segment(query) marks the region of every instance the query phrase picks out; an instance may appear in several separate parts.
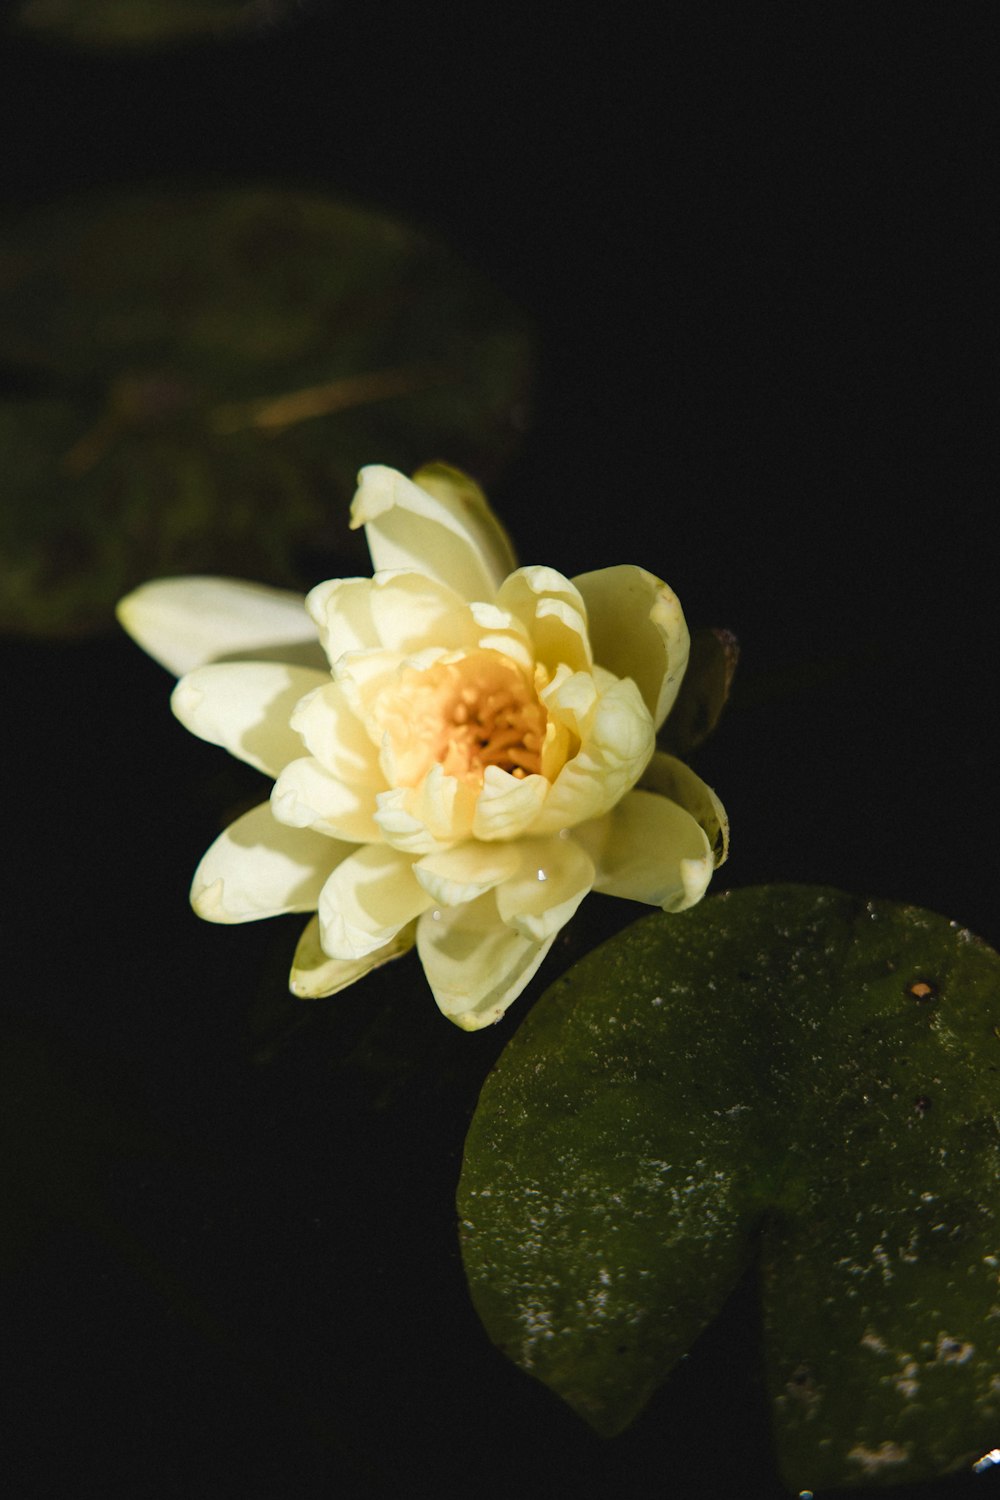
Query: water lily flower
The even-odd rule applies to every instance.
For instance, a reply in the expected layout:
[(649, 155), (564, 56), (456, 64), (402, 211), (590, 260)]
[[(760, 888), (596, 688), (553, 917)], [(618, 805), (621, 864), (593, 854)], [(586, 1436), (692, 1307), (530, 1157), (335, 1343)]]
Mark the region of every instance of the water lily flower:
[(309, 998), (332, 994), (414, 945), (443, 1014), (470, 1031), (499, 1019), (534, 975), (558, 933), (591, 889), (678, 911), (699, 901), (726, 846), (727, 818), (715, 794), (680, 761), (655, 750), (655, 735), (674, 702), (687, 662), (689, 637), (678, 600), (664, 583), (638, 566), (611, 566), (570, 580), (548, 566), (517, 566), (509, 541), (477, 486), (458, 471), (432, 464), (410, 479), (381, 465), (362, 469), (351, 524), (365, 529), (375, 575), (322, 582), (304, 600), (284, 591), (218, 578), (183, 578), (146, 583), (120, 603), (118, 617), (141, 646), (179, 676), (171, 706), (185, 727), (275, 778), (270, 799), (239, 818), (209, 847), (194, 876), (191, 904), (208, 921), (235, 923), (291, 912), (313, 912), (294, 955), (292, 992)]

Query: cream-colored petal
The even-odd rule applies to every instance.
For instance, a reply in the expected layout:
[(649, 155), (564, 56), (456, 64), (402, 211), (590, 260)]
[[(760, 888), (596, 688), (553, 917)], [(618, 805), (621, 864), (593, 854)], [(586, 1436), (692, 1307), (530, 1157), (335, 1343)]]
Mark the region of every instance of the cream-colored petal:
[(382, 948), (431, 904), (431, 898), (413, 875), (412, 859), (385, 845), (369, 845), (355, 851), (336, 868), (320, 894), (318, 910), (323, 950), (331, 957), (351, 961), (362, 959)]
[(327, 678), (321, 687), (301, 699), (292, 710), (291, 723), (302, 745), (334, 777), (351, 785), (368, 786), (381, 791), (386, 785), (379, 763), (378, 751), (364, 724), (353, 711), (341, 684), (332, 682)]
[(541, 566), (527, 566), (519, 569), (505, 580), (498, 594), (497, 603), (520, 620), (532, 640), (536, 659), (553, 671), (563, 662), (573, 671), (586, 671), (592, 666), (592, 659), (585, 604), (577, 588), (557, 570)]
[(315, 908), (324, 884), (336, 864), (353, 851), (353, 847), (304, 829), (291, 829), (275, 821), (267, 802), (240, 817), (215, 840), (201, 860), (191, 887), (191, 901), (197, 913), (208, 921), (230, 924)]
[(729, 820), (723, 805), (715, 792), (683, 762), (664, 752), (656, 750), (640, 781), (641, 788), (652, 791), (679, 804), (696, 820), (705, 833), (712, 849), (716, 866), (721, 865), (728, 856), (729, 842)]
[(467, 603), (449, 587), (419, 572), (378, 572), (373, 580), (370, 604), (372, 618), (381, 647), (407, 655), (433, 647), (440, 647), (450, 650), (470, 650), (476, 645), (478, 632)]
[(697, 903), (706, 892), (715, 863), (707, 837), (693, 817), (677, 804), (648, 791), (631, 791), (607, 815), (574, 829), (574, 836), (589, 852), (596, 866), (595, 890), (657, 906), (667, 911), (679, 911)]
[(408, 568), (449, 586), (467, 600), (493, 600), (500, 582), (509, 570), (507, 550), (497, 544), (502, 534), (485, 501), (438, 484), (435, 494), (383, 465), (362, 468), (351, 514), (351, 527), (364, 525), (375, 572)]
[(471, 833), (476, 803), (475, 788), (447, 773), (436, 763), (416, 787), (400, 787), (378, 794), (376, 820), (387, 842), (402, 851), (414, 854), (426, 854), (468, 838)]
[(517, 558), (509, 535), (490, 505), (484, 492), (477, 482), (461, 470), (438, 461), (422, 465), (412, 476), (414, 483), (462, 517), (465, 524), (474, 530), (480, 549), (491, 558), (491, 569), (501, 580), (517, 567)]
[(376, 791), (373, 786), (351, 785), (334, 776), (312, 757), (305, 757), (291, 763), (283, 769), (272, 790), (271, 805), (274, 817), (281, 823), (297, 828), (311, 828), (320, 833), (352, 843), (380, 842), (383, 836), (374, 819)]
[(590, 640), (595, 660), (618, 677), (634, 679), (658, 730), (675, 701), (688, 661), (690, 643), (686, 623), (677, 597), (667, 585), (646, 570), (632, 565), (620, 565), (584, 574), (574, 579), (585, 601), (589, 622)]
[(476, 839), (487, 841), (518, 838), (536, 822), (550, 793), (550, 784), (543, 776), (536, 774), (519, 778), (497, 766), (492, 765), (485, 767), (483, 784), (477, 798), (471, 831)]
[(518, 857), (518, 870), (496, 890), (497, 908), (501, 919), (524, 936), (537, 942), (543, 942), (555, 936), (572, 916), (594, 884), (595, 867), (588, 853), (572, 838), (553, 837), (521, 840), (515, 846)]
[(477, 629), (477, 638), (475, 643), (480, 649), (498, 651), (516, 663), (528, 673), (532, 673), (535, 666), (534, 649), (528, 633), (522, 623), (510, 612), (488, 603), (473, 602), (468, 607)]
[(463, 904), (474, 900), (516, 874), (520, 865), (519, 846), (509, 843), (468, 841), (448, 849), (425, 856), (414, 865), (414, 875), (436, 903), (447, 906)]
[(329, 997), (352, 985), (373, 970), (409, 951), (415, 944), (416, 923), (412, 921), (383, 946), (359, 959), (351, 960), (329, 958), (322, 948), (319, 918), (315, 914), (304, 929), (295, 952), (289, 982), (290, 991), (298, 997), (308, 999)]
[(376, 649), (380, 644), (371, 613), (372, 580), (368, 578), (345, 578), (325, 581), (314, 587), (306, 597), (306, 607), (318, 631), (323, 648), (330, 663), (335, 664), (344, 653)]
[(122, 626), (150, 656), (179, 676), (214, 660), (272, 656), (275, 648), (285, 648), (276, 659), (285, 659), (292, 648), (315, 644), (316, 631), (307, 614), (302, 597), (291, 592), (226, 578), (197, 576), (155, 580), (142, 585), (119, 602), (116, 613)]
[(274, 777), (291, 761), (302, 756), (303, 742), (290, 723), (298, 700), (329, 681), (329, 674), (272, 662), (235, 662), (210, 664), (193, 670), (178, 681), (171, 698), (172, 711), (186, 728), (204, 740), (223, 747), (237, 757)]
[(555, 832), (606, 812), (636, 783), (648, 763), (654, 749), (654, 733), (651, 719), (634, 682), (626, 679), (615, 682), (599, 697), (593, 710), (583, 724), (583, 739), (578, 753), (567, 761), (551, 786), (545, 805), (531, 831), (536, 834)]
[(555, 939), (535, 943), (501, 921), (493, 891), (471, 903), (455, 907), (435, 906), (420, 917), (417, 926), (417, 948), (427, 978), (441, 1012), (463, 1029), (472, 1031), (498, 1021), (534, 975)]

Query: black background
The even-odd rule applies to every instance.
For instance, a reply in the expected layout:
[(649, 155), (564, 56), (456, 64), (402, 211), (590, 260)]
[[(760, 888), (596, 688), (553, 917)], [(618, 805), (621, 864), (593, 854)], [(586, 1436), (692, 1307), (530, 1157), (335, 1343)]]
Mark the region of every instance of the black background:
[[(0, 89), (7, 110), (0, 190), (8, 207), (103, 183), (270, 182), (318, 187), (389, 210), (444, 237), (534, 319), (543, 359), (532, 431), (491, 494), (524, 557), (573, 572), (633, 560), (670, 580), (692, 623), (730, 626), (744, 647), (735, 700), (697, 768), (721, 792), (733, 819), (734, 851), (721, 885), (799, 879), (927, 905), (1000, 943), (993, 707), (997, 626), (986, 453), (996, 402), (987, 35), (966, 7), (668, 5), (518, 17), (502, 9), (311, 5), (287, 28), (264, 22), (241, 40), (159, 54), (97, 55), (4, 37)], [(440, 1021), (415, 965), (369, 982), (302, 1023), (281, 1000), (296, 922), (221, 930), (194, 922), (185, 903), (189, 872), (235, 802), (256, 793), (256, 779), (184, 734), (168, 715), (166, 677), (125, 639), (73, 645), (2, 644), (9, 842), (4, 1093), (13, 1241), (3, 1339), (14, 1385), (3, 1418), (7, 1494), (405, 1494), (660, 1495), (782, 1494), (769, 1457), (752, 1293), (746, 1288), (630, 1434), (606, 1445), (490, 1348), (465, 1297), (452, 1208), (463, 1138), (480, 1080), (541, 985), (536, 983), (499, 1029), (467, 1038)], [(597, 899), (543, 977), (634, 913)], [(377, 1016), (377, 1048), (351, 1052)]]

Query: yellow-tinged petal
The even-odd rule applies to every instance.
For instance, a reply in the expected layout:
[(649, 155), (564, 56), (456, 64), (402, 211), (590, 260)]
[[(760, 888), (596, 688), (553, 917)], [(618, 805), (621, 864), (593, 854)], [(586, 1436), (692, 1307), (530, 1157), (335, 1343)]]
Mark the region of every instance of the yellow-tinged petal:
[(728, 856), (729, 840), (729, 820), (723, 805), (715, 792), (683, 762), (664, 752), (656, 750), (640, 781), (641, 788), (655, 792), (679, 804), (697, 821), (705, 833), (712, 849), (716, 866), (721, 865)]
[(540, 773), (519, 778), (497, 766), (492, 765), (485, 767), (483, 785), (476, 802), (472, 826), (474, 838), (486, 841), (517, 838), (536, 822), (551, 790), (549, 782)]
[(674, 702), (687, 665), (690, 645), (689, 635), (679, 601), (671, 589), (652, 574), (634, 565), (620, 565), (580, 575), (574, 580), (586, 604), (594, 660), (620, 678), (630, 677), (637, 685), (658, 730)]
[(352, 961), (367, 957), (394, 939), (399, 931), (430, 906), (431, 898), (414, 877), (411, 858), (385, 845), (368, 845), (352, 852), (333, 872), (319, 896), (318, 912), (323, 950), (331, 957)]
[(527, 566), (519, 569), (504, 581), (497, 596), (498, 604), (519, 619), (533, 641), (536, 659), (554, 672), (561, 663), (567, 664), (572, 671), (589, 671), (593, 661), (588, 633), (586, 606), (576, 586), (554, 569), (541, 566)]
[(202, 859), (196, 871), (191, 890), (191, 902), (199, 916), (218, 923), (238, 923), (315, 908), (323, 886), (337, 863), (353, 851), (353, 846), (335, 841), (307, 829), (289, 828), (275, 821), (267, 802), (240, 817), (215, 840)]
[(322, 686), (297, 701), (291, 715), (291, 724), (296, 733), (301, 751), (302, 745), (334, 777), (350, 785), (368, 786), (381, 791), (386, 785), (379, 763), (377, 748), (363, 723), (353, 711), (341, 684), (332, 682), (327, 677)]
[(440, 765), (434, 765), (418, 786), (393, 788), (378, 795), (375, 819), (386, 841), (397, 849), (413, 854), (426, 854), (469, 838), (477, 799), (474, 789), (454, 776), (446, 774)]
[(295, 828), (311, 828), (320, 833), (352, 843), (380, 842), (383, 836), (374, 819), (376, 791), (373, 786), (351, 785), (334, 776), (312, 757), (303, 757), (285, 767), (274, 785), (271, 801), (273, 815), (279, 822)]
[(467, 650), (475, 648), (478, 633), (467, 603), (452, 588), (416, 572), (378, 572), (373, 580), (370, 606), (372, 618), (381, 647), (407, 655), (436, 647), (452, 650)]
[(497, 1021), (528, 984), (551, 947), (553, 937), (541, 943), (530, 940), (501, 920), (493, 891), (473, 902), (457, 907), (435, 906), (420, 917), (417, 926), (417, 949), (427, 978), (440, 1010), (463, 1029), (476, 1030)]
[(416, 923), (412, 921), (384, 945), (359, 959), (351, 960), (330, 958), (322, 949), (319, 915), (313, 915), (302, 934), (294, 956), (289, 982), (290, 991), (297, 996), (308, 999), (329, 997), (352, 985), (370, 972), (410, 950), (415, 942)]
[(597, 869), (593, 888), (603, 893), (644, 902), (675, 913), (697, 903), (706, 891), (715, 865), (708, 839), (696, 820), (680, 806), (650, 791), (631, 791), (603, 817), (575, 828), (574, 837), (588, 850)]
[(314, 587), (306, 597), (306, 607), (318, 631), (322, 646), (330, 663), (334, 665), (344, 653), (376, 649), (380, 645), (370, 610), (372, 582), (371, 578), (348, 578), (325, 581)]
[(303, 742), (290, 723), (297, 701), (329, 681), (328, 673), (272, 662), (231, 662), (212, 664), (197, 668), (185, 675), (175, 687), (170, 701), (174, 714), (188, 730), (204, 740), (217, 745), (273, 777), (302, 754)]
[(453, 906), (473, 901), (517, 873), (520, 861), (517, 846), (509, 843), (469, 841), (426, 856), (414, 864), (414, 875), (437, 904)]
[(501, 919), (524, 936), (537, 942), (543, 942), (555, 936), (570, 919), (595, 882), (595, 867), (588, 853), (574, 839), (557, 836), (546, 838), (531, 838), (518, 841), (514, 847), (518, 858), (518, 869), (496, 891), (497, 908)]
[(119, 623), (148, 654), (179, 677), (207, 663), (224, 659), (270, 659), (323, 667), (317, 652), (316, 632), (306, 612), (302, 597), (287, 591), (220, 577), (182, 577), (156, 580), (142, 585), (117, 604)]
[(537, 834), (557, 832), (607, 811), (638, 781), (654, 750), (654, 733), (651, 719), (635, 684), (629, 679), (614, 682), (599, 696), (591, 713), (581, 722), (582, 740), (578, 753), (567, 761), (551, 786), (546, 802), (530, 832)]
[(509, 548), (498, 544), (502, 533), (484, 499), (477, 499), (448, 485), (436, 484), (433, 493), (385, 466), (370, 466), (361, 470), (358, 489), (352, 505), (352, 528), (364, 525), (375, 572), (409, 568), (450, 587), (467, 600), (492, 601), (503, 578), (509, 570)]

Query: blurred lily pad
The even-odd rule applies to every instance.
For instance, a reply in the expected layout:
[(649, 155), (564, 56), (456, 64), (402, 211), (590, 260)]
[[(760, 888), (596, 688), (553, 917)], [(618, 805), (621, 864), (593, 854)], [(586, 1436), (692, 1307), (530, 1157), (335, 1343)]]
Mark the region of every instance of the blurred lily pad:
[(525, 321), (488, 283), (458, 262), (443, 246), (384, 216), (322, 197), (298, 192), (236, 190), (130, 194), (54, 204), (25, 212), (7, 226), (0, 256), (0, 440), (4, 455), (5, 493), (0, 515), (0, 629), (72, 634), (104, 623), (116, 598), (145, 578), (182, 571), (220, 572), (290, 586), (314, 582), (319, 568), (335, 573), (369, 570), (362, 538), (347, 531), (347, 508), (360, 464), (382, 460), (407, 471), (442, 456), (489, 482), (520, 439), (532, 373), (532, 344)]
[(470, 1130), (458, 1197), (465, 1267), (476, 1306), (494, 1342), (608, 1436), (632, 1422), (750, 1264), (759, 1266), (768, 1383), (779, 1461), (791, 1489), (922, 1480), (971, 1464), (994, 1445), (1000, 1420), (1000, 956), (952, 922), (923, 910), (807, 887), (775, 886), (730, 893), (680, 916), (653, 915), (593, 952), (544, 995), (488, 1077)]
[(285, 18), (301, 13), (301, 4), (295, 8), (290, 0), (23, 0), (15, 15), (20, 28), (92, 48), (133, 47), (168, 44), (206, 36), (210, 38), (232, 31), (270, 27)]

